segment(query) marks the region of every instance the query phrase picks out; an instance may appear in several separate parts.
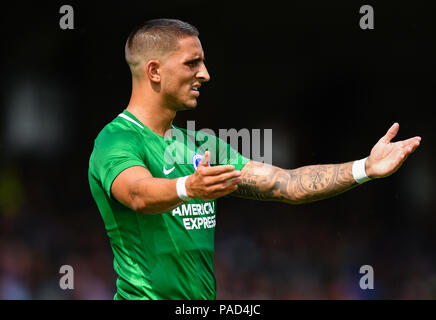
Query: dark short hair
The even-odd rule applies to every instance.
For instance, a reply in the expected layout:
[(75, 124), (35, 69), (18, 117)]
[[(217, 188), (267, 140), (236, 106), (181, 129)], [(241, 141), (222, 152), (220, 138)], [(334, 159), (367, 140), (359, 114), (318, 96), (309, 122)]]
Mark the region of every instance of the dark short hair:
[(161, 52), (170, 52), (176, 50), (179, 39), (189, 36), (198, 36), (199, 32), (197, 28), (186, 22), (175, 19), (154, 19), (148, 21), (137, 27), (131, 32), (126, 42), (125, 51), (125, 57), (127, 62), (131, 68), (139, 63), (138, 59), (145, 57)]

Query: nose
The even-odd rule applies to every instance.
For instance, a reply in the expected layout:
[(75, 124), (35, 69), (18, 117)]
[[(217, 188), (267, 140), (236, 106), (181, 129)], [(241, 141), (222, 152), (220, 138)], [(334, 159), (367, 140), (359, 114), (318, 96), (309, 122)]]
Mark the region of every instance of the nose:
[(201, 81), (199, 82), (208, 82), (210, 80), (210, 76), (204, 63), (203, 63), (200, 69), (197, 74), (197, 78)]

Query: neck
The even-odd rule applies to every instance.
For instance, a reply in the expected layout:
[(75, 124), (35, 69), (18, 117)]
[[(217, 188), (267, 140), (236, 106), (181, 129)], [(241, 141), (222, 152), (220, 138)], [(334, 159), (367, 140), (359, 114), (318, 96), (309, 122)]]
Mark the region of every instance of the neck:
[(160, 136), (164, 136), (167, 130), (171, 129), (172, 122), (176, 115), (176, 111), (169, 108), (163, 102), (161, 97), (150, 87), (146, 84), (134, 83), (133, 82), (132, 94), (126, 110), (133, 114), (138, 120)]

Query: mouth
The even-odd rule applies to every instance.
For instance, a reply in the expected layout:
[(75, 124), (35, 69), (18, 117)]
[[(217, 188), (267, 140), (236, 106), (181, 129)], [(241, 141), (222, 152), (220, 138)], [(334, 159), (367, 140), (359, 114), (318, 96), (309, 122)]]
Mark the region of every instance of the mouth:
[(197, 97), (200, 95), (199, 88), (200, 87), (192, 87), (190, 91)]

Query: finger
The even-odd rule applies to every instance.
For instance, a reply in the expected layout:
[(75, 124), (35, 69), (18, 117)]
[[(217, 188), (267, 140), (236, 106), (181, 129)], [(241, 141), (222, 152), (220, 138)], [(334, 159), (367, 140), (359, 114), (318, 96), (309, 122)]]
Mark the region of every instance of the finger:
[(408, 145), (404, 147), (406, 154), (408, 155), (414, 152), (416, 149), (420, 144), (420, 142), (418, 141), (411, 143)]
[(222, 183), (228, 180), (238, 178), (241, 176), (241, 171), (237, 170), (233, 170), (235, 171), (228, 172), (218, 175), (208, 178), (210, 179), (206, 184), (206, 185), (210, 185)]
[(419, 141), (417, 144), (412, 144), (398, 150), (397, 155), (398, 160), (398, 164), (396, 165), (397, 169), (401, 166), (408, 157), (408, 156), (414, 152), (419, 145)]
[(211, 191), (218, 197), (227, 194), (236, 190), (238, 185), (242, 182), (242, 178), (234, 178), (236, 179), (229, 180), (211, 187)]
[(394, 156), (394, 161), (393, 166), (392, 173), (398, 170), (402, 165), (407, 158), (409, 154), (408, 155), (407, 150), (403, 150), (400, 148), (396, 150)]
[(235, 167), (232, 165), (219, 165), (217, 166), (211, 167), (207, 167), (203, 169), (202, 174), (203, 172), (203, 175), (213, 176), (225, 173), (226, 172), (234, 171)]
[(413, 146), (417, 144), (419, 145), (420, 141), (421, 141), (421, 137), (415, 137), (408, 139), (401, 142), (402, 147), (406, 147), (410, 145)]
[(385, 135), (385, 136), (382, 137), (382, 139), (385, 143), (389, 143), (397, 134), (399, 130), (399, 125), (398, 123), (394, 123), (389, 129)]
[(198, 167), (207, 167), (209, 166), (210, 156), (210, 152), (208, 151), (206, 151), (204, 155), (198, 165)]
[(232, 185), (232, 186), (223, 191), (215, 193), (213, 197), (213, 199), (217, 199), (233, 193), (234, 192), (238, 189), (238, 185)]

